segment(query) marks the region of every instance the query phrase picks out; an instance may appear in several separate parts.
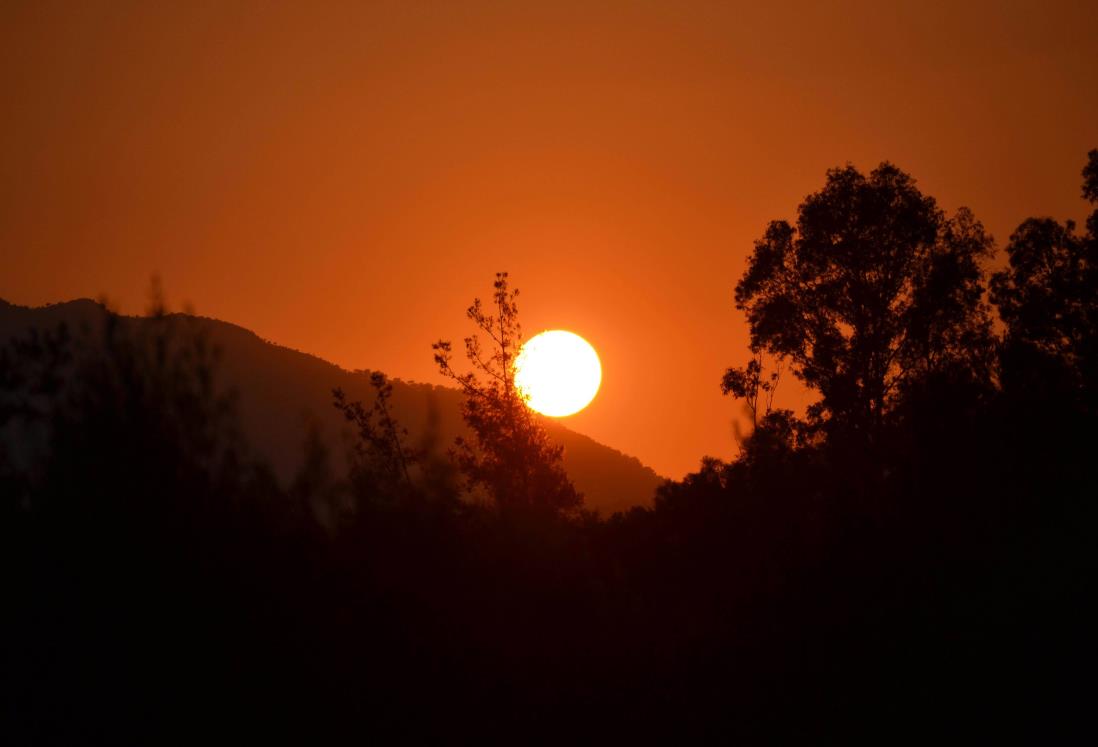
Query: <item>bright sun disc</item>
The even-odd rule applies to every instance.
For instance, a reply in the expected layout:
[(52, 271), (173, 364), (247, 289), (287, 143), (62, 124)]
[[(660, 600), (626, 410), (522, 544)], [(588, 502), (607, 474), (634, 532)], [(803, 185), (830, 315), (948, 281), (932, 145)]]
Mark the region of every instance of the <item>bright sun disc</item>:
[(583, 409), (593, 400), (600, 386), (602, 373), (599, 358), (593, 347), (580, 336), (566, 330), (550, 330), (534, 336), (525, 343), (515, 361), (515, 385), (533, 410), (548, 416), (559, 417), (571, 415)]

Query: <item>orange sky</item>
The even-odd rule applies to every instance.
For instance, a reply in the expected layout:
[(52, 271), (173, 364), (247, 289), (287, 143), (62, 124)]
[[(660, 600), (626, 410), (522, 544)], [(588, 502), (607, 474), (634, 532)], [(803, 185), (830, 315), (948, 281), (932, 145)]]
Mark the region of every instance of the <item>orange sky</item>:
[(105, 294), (128, 313), (142, 310), (151, 274), (162, 275), (170, 300), (250, 328), (264, 337), (350, 367), (379, 368), (402, 378), (437, 382), (429, 343), (465, 334), (462, 312), (474, 295), (488, 295), (494, 271), (507, 268), (520, 290), (526, 330), (567, 327), (590, 339), (604, 359), (603, 391), (570, 425), (677, 478), (705, 454), (732, 457), (734, 404), (719, 395), (721, 372), (746, 360), (744, 325), (730, 298), (753, 242), (770, 218), (792, 217), (802, 196), (822, 186), (825, 169), (848, 161), (867, 169), (886, 157), (912, 173), (949, 210), (968, 204), (1001, 241), (1030, 214), (1081, 218), (1080, 173), (1088, 149), (1098, 146), (1098, 3), (845, 3), (790, 3), (785, 11), (727, 2), (376, 3), (86, 2), (32, 1), (0, 5), (0, 297), (27, 305)]

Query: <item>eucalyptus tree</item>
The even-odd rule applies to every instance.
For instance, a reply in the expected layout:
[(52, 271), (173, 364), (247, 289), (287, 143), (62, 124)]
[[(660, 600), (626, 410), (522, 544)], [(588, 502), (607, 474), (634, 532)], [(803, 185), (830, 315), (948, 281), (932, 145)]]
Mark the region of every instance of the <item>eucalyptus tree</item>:
[(979, 378), (989, 377), (992, 344), (988, 310), (984, 300), (982, 260), (992, 253), (993, 241), (969, 210), (962, 208), (950, 217), (943, 212), (932, 197), (922, 194), (912, 177), (886, 161), (866, 176), (851, 165), (828, 171), (825, 186), (802, 201), (795, 224), (782, 219), (771, 222), (755, 245), (746, 271), (735, 289), (736, 307), (747, 313), (753, 352), (768, 352), (787, 364), (794, 375), (821, 395), (808, 414), (818, 425), (872, 439), (893, 403), (918, 381), (944, 373)]

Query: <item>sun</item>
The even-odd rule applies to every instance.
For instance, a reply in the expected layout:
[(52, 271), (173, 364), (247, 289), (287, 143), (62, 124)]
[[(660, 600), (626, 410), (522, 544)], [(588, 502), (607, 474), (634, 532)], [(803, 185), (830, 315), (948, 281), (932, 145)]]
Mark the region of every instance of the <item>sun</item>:
[(600, 360), (594, 348), (580, 336), (565, 330), (549, 330), (530, 338), (523, 346), (515, 361), (515, 384), (530, 408), (544, 415), (559, 417), (575, 414), (587, 406), (594, 398), (600, 387), (602, 375)]

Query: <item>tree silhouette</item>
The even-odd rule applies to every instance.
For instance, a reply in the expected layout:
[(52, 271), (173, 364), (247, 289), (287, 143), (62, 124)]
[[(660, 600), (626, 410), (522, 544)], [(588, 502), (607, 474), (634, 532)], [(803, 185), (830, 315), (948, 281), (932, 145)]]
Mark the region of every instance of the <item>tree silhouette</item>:
[(986, 376), (991, 342), (988, 313), (982, 301), (982, 259), (991, 252), (992, 241), (969, 211), (962, 209), (948, 219), (931, 198), (920, 193), (911, 177), (889, 163), (883, 163), (866, 177), (852, 166), (829, 170), (824, 188), (800, 204), (796, 227), (785, 221), (773, 221), (757, 242), (746, 273), (735, 289), (736, 306), (747, 313), (753, 350), (764, 350), (790, 362), (793, 373), (822, 396), (810, 411), (813, 421), (868, 437), (879, 431), (887, 407), (913, 379), (956, 367)]
[[(1051, 380), (1061, 379), (1066, 393), (1085, 394), (1093, 400), (1093, 390), (1098, 381), (1098, 352), (1095, 347), (1098, 334), (1098, 208), (1087, 219), (1087, 234), (1077, 235), (1073, 220), (1062, 224), (1051, 218), (1029, 218), (1011, 235), (1007, 250), (1010, 267), (995, 274), (991, 282), (991, 296), (1005, 325), (1003, 373), (1009, 385), (1048, 387)], [(1091, 150), (1084, 171), (1083, 197), (1098, 206), (1098, 150)]]
[[(1098, 149), (1092, 149), (1088, 154), (1088, 161), (1082, 172), (1084, 180), (1082, 197), (1093, 204), (1098, 202)], [(1093, 238), (1098, 237), (1098, 228), (1095, 224), (1098, 219), (1098, 212), (1093, 212), (1088, 220), (1089, 235)]]
[(463, 416), (473, 435), (473, 444), (463, 438), (457, 439), (455, 457), (470, 487), (485, 489), (501, 511), (528, 510), (573, 513), (582, 505), (582, 497), (575, 489), (562, 467), (563, 447), (552, 442), (514, 384), (514, 363), (523, 341), (516, 300), (518, 290), (510, 290), (507, 273), (496, 273), (492, 303), (494, 314), (477, 297), (465, 314), (487, 338), (486, 345), (476, 333), (464, 339), (465, 353), (473, 369), (461, 374), (452, 366), (452, 347), (450, 341), (439, 341), (433, 345), (435, 361), (441, 373), (456, 382), (465, 394)]
[(762, 414), (764, 418), (771, 413), (782, 370), (782, 365), (780, 359), (767, 376), (763, 374), (764, 364), (762, 350), (752, 349), (753, 357), (745, 368), (728, 368), (722, 379), (721, 385), (722, 393), (744, 401), (752, 417), (752, 425), (757, 428), (759, 421), (759, 399), (763, 398), (763, 410)]
[(393, 417), (389, 403), (392, 393), (392, 385), (382, 372), (370, 372), (370, 382), (375, 392), (375, 400), (369, 408), (357, 401), (349, 402), (341, 388), (333, 389), (333, 404), (357, 430), (358, 440), (355, 444), (352, 462), (352, 479), (358, 481), (366, 480), (374, 490), (384, 489), (390, 493), (396, 485), (408, 489), (413, 486), (409, 468), (418, 461), (419, 455), (404, 443), (408, 430), (399, 425)]

